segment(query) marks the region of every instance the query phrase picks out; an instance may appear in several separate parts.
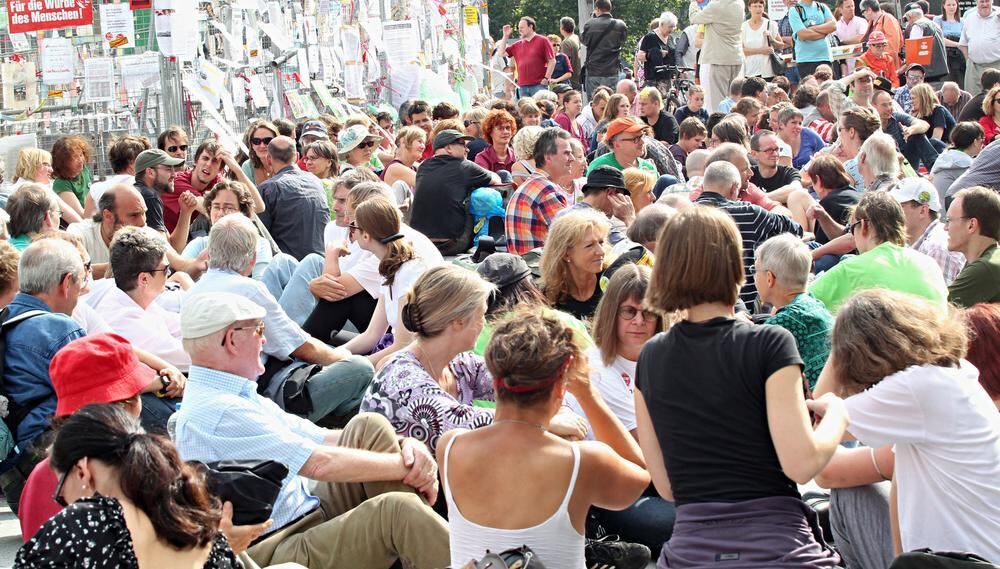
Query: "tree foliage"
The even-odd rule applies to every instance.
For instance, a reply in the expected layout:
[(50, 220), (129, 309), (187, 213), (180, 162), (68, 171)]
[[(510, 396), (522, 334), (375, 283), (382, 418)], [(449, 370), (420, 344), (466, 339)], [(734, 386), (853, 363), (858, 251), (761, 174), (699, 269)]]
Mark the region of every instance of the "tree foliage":
[[(536, 19), (538, 34), (559, 34), (559, 20), (565, 16), (570, 16), (576, 21), (578, 17), (577, 0), (489, 0), (490, 34), (495, 39), (499, 39), (502, 35), (503, 24), (511, 24), (516, 29), (516, 23), (522, 16), (530, 16)], [(629, 31), (622, 57), (630, 64), (634, 55), (638, 42), (648, 29), (649, 22), (660, 15), (662, 11), (671, 11), (677, 15), (682, 24), (686, 21), (688, 1), (684, 0), (667, 0), (660, 2), (650, 2), (639, 0), (612, 0), (614, 17), (621, 19), (627, 24)], [(578, 31), (583, 28), (578, 24)]]

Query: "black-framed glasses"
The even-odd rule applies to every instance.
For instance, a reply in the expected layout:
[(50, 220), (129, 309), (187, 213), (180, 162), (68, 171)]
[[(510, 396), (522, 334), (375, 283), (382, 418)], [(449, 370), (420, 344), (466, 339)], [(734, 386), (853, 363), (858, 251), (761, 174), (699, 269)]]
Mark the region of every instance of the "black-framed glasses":
[(360, 229), (354, 222), (350, 222), (347, 226), (349, 233), (349, 235), (353, 235), (355, 231), (359, 231)]
[(858, 220), (853, 223), (849, 224), (844, 230), (844, 235), (852, 235), (857, 226), (861, 224), (863, 220)]
[(65, 482), (69, 474), (69, 470), (59, 476), (57, 485), (52, 496), (52, 499), (55, 503), (64, 508), (68, 507), (68, 503), (62, 495)]
[(169, 269), (169, 265), (163, 267), (144, 271), (140, 271), (152, 274), (154, 274), (160, 272), (164, 272), (165, 274), (168, 269)]
[(268, 145), (272, 141), (274, 137), (268, 137), (260, 138), (254, 137), (250, 139), (250, 141), (252, 146), (264, 145)]
[(658, 315), (652, 311), (639, 309), (632, 306), (625, 305), (619, 307), (618, 316), (622, 319), (628, 321), (632, 321), (641, 313), (645, 321), (655, 320)]
[(91, 273), (93, 269), (93, 265), (92, 261), (89, 261), (84, 264), (84, 268), (87, 273)]
[(188, 150), (188, 145), (172, 145), (167, 147), (167, 152), (172, 153), (180, 151), (185, 152)]

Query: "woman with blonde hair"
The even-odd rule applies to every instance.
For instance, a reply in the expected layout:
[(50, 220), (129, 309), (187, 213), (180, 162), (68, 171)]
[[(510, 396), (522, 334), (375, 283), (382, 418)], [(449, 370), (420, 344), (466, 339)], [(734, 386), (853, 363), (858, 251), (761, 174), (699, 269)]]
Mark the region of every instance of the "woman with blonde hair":
[[(354, 354), (367, 354), (376, 367), (382, 359), (406, 346), (412, 339), (412, 330), (406, 327), (401, 315), (406, 303), (406, 293), (410, 287), (429, 267), (428, 263), (418, 257), (408, 239), (400, 232), (402, 223), (401, 212), (385, 198), (375, 198), (365, 201), (358, 206), (349, 227), (349, 236), (356, 241), (360, 248), (372, 254), (379, 259), (378, 272), (384, 278), (375, 310), (366, 330), (342, 346)], [(328, 263), (325, 272), (336, 277), (341, 276), (338, 259), (327, 259)], [(392, 332), (392, 342), (386, 346), (383, 338), (391, 326)], [(308, 332), (313, 324), (311, 316), (304, 327)]]
[(517, 160), (511, 168), (511, 172), (515, 187), (519, 186), (524, 180), (535, 172), (535, 166), (533, 158), (535, 146), (544, 129), (539, 126), (526, 126), (517, 131), (512, 140), (513, 151), (515, 156), (525, 157)]
[(260, 120), (251, 124), (244, 135), (243, 142), (250, 150), (249, 157), (240, 165), (245, 175), (258, 186), (270, 178), (274, 174), (267, 165), (267, 148), (269, 143), (279, 135), (278, 128), (272, 122), (265, 120)]
[[(51, 192), (53, 184), (52, 154), (44, 150), (36, 148), (22, 148), (19, 152), (12, 184), (0, 194), (0, 207), (5, 207), (8, 197), (24, 185), (30, 183), (40, 184)], [(63, 207), (61, 213), (61, 220), (67, 224), (81, 221), (82, 217), (71, 208)]]
[[(839, 311), (833, 330), (831, 355), (817, 385), (817, 393), (833, 392), (848, 398), (844, 402), (850, 421), (848, 432), (871, 449), (892, 445), (894, 452), (886, 453), (895, 489), (893, 527), (896, 537), (896, 553), (923, 548), (972, 552), (994, 561), (1000, 559), (1000, 485), (1000, 414), (978, 380), (979, 371), (965, 360), (968, 343), (967, 327), (958, 312), (910, 295), (883, 289), (874, 289), (856, 293)], [(828, 413), (826, 396), (810, 405), (819, 414)]]
[(622, 172), (633, 206), (636, 216), (641, 210), (655, 201), (655, 196), (652, 192), (657, 180), (657, 178), (653, 172), (647, 170), (631, 167), (633, 168), (627, 168)]
[(584, 210), (574, 210), (557, 217), (551, 225), (542, 254), (540, 267), (544, 294), (554, 308), (565, 311), (581, 319), (588, 319), (594, 314), (602, 294), (600, 278), (604, 268), (605, 251), (604, 246), (609, 230), (608, 220), (595, 212)]
[(802, 364), (791, 332), (777, 326), (757, 326), (735, 315), (735, 308), (745, 277), (742, 240), (733, 218), (718, 208), (690, 207), (669, 218), (657, 240), (657, 259), (645, 298), (646, 307), (663, 315), (686, 311), (684, 318), (646, 343), (637, 361), (635, 407), (639, 441), (655, 487), (662, 498), (678, 504), (673, 536), (662, 548), (658, 567), (699, 567), (714, 564), (730, 552), (740, 551), (739, 564), (748, 567), (794, 567), (831, 568), (838, 565), (839, 557), (814, 537), (821, 534), (815, 515), (800, 497), (796, 483), (805, 484), (817, 474), (835, 452), (848, 421), (841, 399), (828, 394), (829, 412), (814, 428), (806, 406)]
[(929, 84), (921, 83), (911, 88), (912, 104), (912, 116), (924, 120), (930, 124), (930, 129), (927, 134), (928, 138), (939, 153), (945, 151), (952, 129), (956, 123), (956, 119), (940, 102), (933, 88)]
[[(398, 203), (402, 207), (411, 201), (413, 188), (415, 188), (416, 164), (422, 157), (426, 147), (427, 135), (423, 129), (413, 126), (407, 126), (400, 129), (397, 133), (395, 139), (396, 150), (393, 160), (389, 162), (379, 175), (382, 180), (391, 187)], [(403, 189), (407, 190), (404, 194)]]
[[(614, 510), (627, 509), (650, 483), (639, 448), (588, 379), (587, 359), (575, 339), (574, 331), (558, 319), (525, 310), (500, 323), (486, 351), (485, 362), (492, 377), (497, 401), (493, 424), (471, 431), (453, 430), (443, 436), (436, 447), (442, 486), (449, 510), (451, 561), (455, 568), (489, 551), (528, 546), (547, 567), (582, 569), (588, 564), (585, 558), (585, 521), (593, 506)], [(572, 394), (587, 416), (598, 442), (568, 442), (550, 433), (551, 422), (562, 407), (565, 394)], [(628, 559), (628, 567), (647, 565), (649, 552), (642, 548), (638, 559)]]

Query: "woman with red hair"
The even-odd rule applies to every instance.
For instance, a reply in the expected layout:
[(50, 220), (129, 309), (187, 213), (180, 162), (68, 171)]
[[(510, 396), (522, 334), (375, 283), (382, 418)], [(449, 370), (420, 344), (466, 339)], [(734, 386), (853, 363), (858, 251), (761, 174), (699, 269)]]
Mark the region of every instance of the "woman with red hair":
[(90, 144), (82, 137), (73, 135), (59, 138), (54, 144), (51, 152), (52, 156), (52, 167), (55, 178), (52, 189), (61, 199), (65, 207), (69, 207), (79, 215), (83, 216), (83, 205), (92, 181), (92, 172), (89, 165), (93, 158), (93, 150)]
[(969, 343), (966, 359), (979, 370), (979, 381), (1000, 411), (1000, 303), (979, 303), (965, 310), (964, 314), (969, 332)]
[(517, 158), (510, 143), (517, 130), (516, 121), (510, 113), (501, 109), (495, 109), (488, 112), (482, 123), (483, 137), (491, 145), (476, 155), (475, 162), (487, 170), (497, 173), (503, 170), (510, 172)]

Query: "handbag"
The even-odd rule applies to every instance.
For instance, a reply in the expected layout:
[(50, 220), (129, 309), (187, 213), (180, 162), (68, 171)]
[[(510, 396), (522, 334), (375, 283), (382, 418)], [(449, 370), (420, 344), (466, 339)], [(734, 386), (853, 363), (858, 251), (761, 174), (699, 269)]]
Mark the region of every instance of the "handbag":
[(776, 75), (783, 75), (786, 67), (784, 59), (774, 50), (772, 41), (770, 37), (765, 35), (767, 39), (768, 45), (772, 50), (769, 54), (769, 59), (772, 71)]
[(262, 523), (270, 518), (275, 501), (288, 474), (288, 468), (283, 464), (274, 460), (227, 460), (208, 463), (195, 463), (204, 468), (209, 491), (223, 502), (230, 501), (233, 506), (233, 525), (250, 525)]
[(974, 554), (962, 552), (935, 551), (926, 548), (905, 553), (896, 558), (891, 564), (889, 569), (996, 569), (998, 566), (979, 556)]

